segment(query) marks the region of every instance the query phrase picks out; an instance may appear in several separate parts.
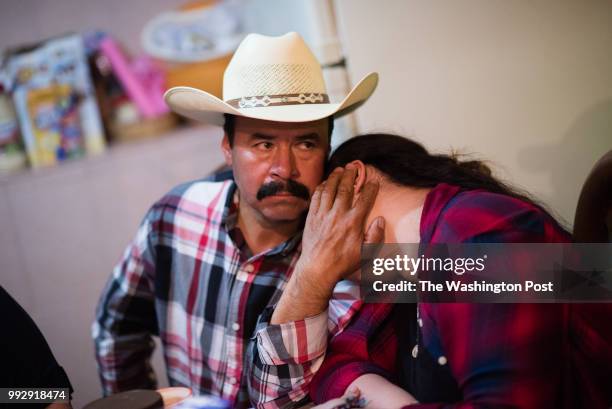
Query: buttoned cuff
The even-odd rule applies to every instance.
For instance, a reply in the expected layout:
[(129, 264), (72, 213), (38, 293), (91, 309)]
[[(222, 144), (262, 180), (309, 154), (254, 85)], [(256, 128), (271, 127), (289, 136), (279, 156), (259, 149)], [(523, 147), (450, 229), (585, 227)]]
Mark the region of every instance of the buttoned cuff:
[(303, 364), (322, 356), (326, 352), (328, 333), (328, 310), (317, 315), (300, 320), (281, 324), (270, 325), (269, 321), (275, 308), (268, 306), (260, 318), (260, 324), (255, 336), (258, 353), (262, 362), (268, 365)]

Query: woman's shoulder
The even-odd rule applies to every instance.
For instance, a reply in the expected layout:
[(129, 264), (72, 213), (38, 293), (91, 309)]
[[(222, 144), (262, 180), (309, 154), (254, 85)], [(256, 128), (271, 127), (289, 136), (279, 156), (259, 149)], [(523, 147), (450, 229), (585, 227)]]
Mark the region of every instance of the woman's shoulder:
[[(455, 188), (455, 194), (448, 198), (444, 206), (439, 207), (435, 225), (431, 227), (430, 236), (432, 241), (441, 242), (445, 241), (466, 242), (472, 241), (485, 242), (564, 242), (569, 240), (569, 235), (547, 211), (535, 204), (508, 195), (481, 190), (464, 190)], [(442, 185), (442, 189), (449, 190)]]

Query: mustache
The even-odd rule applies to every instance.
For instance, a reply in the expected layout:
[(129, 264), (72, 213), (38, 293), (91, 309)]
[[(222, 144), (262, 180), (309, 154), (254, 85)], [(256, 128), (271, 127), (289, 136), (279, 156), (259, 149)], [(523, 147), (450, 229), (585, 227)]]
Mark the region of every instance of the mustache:
[(279, 193), (288, 193), (296, 197), (303, 199), (307, 201), (310, 199), (310, 194), (307, 188), (302, 184), (290, 179), (285, 182), (281, 182), (275, 181), (264, 184), (258, 190), (256, 198), (260, 201), (269, 196), (272, 196)]

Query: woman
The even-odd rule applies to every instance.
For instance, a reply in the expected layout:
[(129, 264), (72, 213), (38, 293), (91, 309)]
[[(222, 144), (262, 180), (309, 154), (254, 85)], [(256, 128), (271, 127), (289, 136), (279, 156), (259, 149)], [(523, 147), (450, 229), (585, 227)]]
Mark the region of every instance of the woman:
[[(346, 329), (330, 341), (324, 362), (311, 383), (311, 397), (317, 403), (329, 401), (357, 387), (369, 407), (460, 408), (487, 407), (550, 408), (573, 407), (569, 375), (563, 360), (571, 346), (564, 330), (566, 305), (557, 304), (509, 304), (422, 303), (416, 304), (365, 304)], [(476, 161), (462, 162), (451, 156), (430, 154), (421, 145), (400, 136), (384, 134), (357, 136), (339, 147), (330, 158), (330, 169), (341, 167), (355, 170), (354, 192), (355, 196), (370, 181), (378, 181), (379, 189), (365, 226), (384, 216), (384, 243), (549, 243), (569, 241), (569, 235), (545, 210), (528, 197), (495, 179), (485, 165)], [(317, 235), (317, 212), (307, 218), (304, 241)], [(319, 193), (313, 197), (315, 209), (325, 193)], [(305, 241), (306, 252), (312, 246)]]

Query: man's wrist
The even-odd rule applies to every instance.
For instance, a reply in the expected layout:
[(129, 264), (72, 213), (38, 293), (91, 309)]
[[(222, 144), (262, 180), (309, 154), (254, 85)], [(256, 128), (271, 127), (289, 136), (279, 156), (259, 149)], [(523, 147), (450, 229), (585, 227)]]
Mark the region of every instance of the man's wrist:
[(294, 296), (304, 299), (308, 299), (314, 302), (322, 302), (326, 305), (332, 295), (336, 283), (331, 281), (317, 270), (297, 267), (289, 281), (293, 280), (293, 289), (295, 292)]
[(299, 320), (319, 314), (327, 309), (329, 301), (333, 292), (334, 285), (327, 283), (323, 280), (317, 280), (317, 276), (308, 272), (307, 270), (295, 269), (287, 285), (271, 318), (270, 323), (274, 325)]

